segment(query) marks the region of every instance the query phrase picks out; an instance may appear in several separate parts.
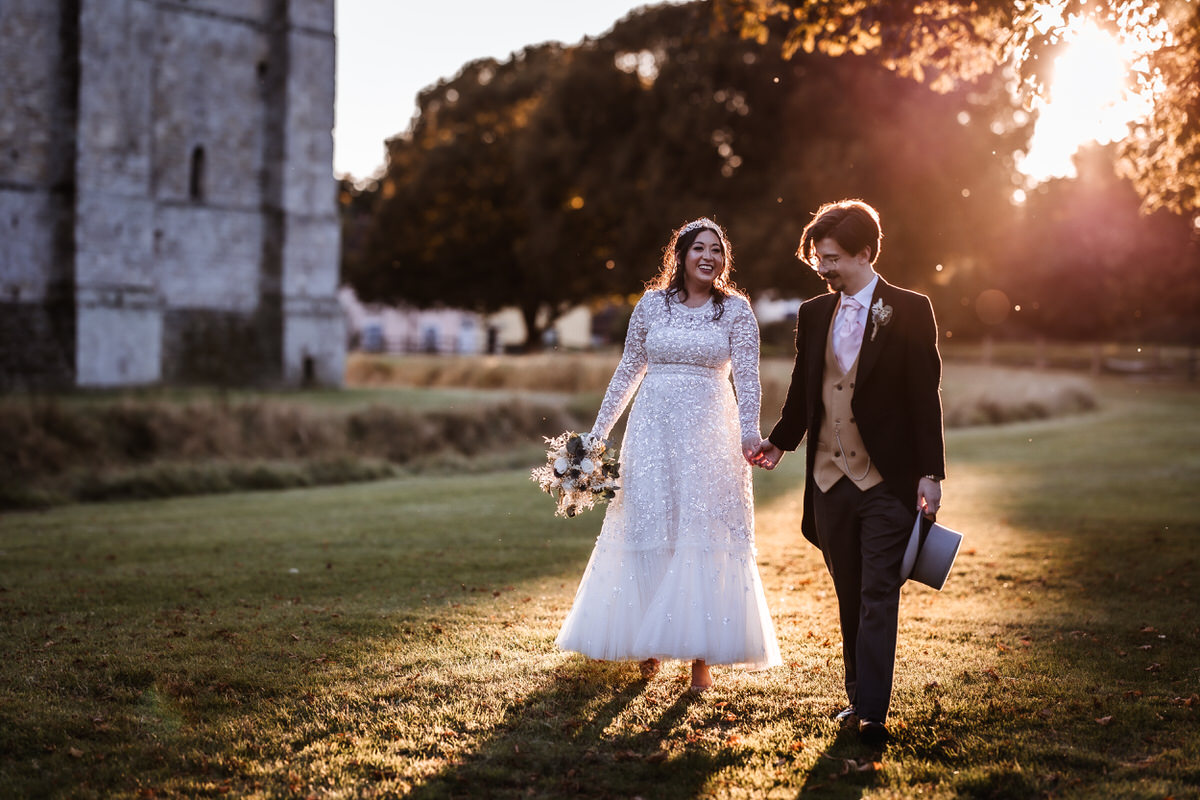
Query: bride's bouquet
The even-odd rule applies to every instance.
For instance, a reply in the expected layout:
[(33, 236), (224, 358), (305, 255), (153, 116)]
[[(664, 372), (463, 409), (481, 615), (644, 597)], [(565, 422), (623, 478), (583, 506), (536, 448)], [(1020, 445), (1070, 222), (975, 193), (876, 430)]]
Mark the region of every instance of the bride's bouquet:
[(609, 449), (607, 440), (589, 433), (581, 434), (569, 431), (556, 437), (544, 439), (548, 445), (546, 465), (531, 470), (531, 480), (539, 484), (542, 490), (557, 497), (556, 516), (572, 517), (596, 504), (613, 498), (618, 487), (619, 467), (614, 452)]

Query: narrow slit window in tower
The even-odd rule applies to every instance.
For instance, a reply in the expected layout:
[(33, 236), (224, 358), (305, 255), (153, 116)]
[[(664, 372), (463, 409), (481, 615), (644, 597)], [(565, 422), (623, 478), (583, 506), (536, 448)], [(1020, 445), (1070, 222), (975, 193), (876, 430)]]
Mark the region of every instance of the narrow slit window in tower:
[(205, 151), (203, 146), (197, 146), (192, 150), (189, 183), (189, 198), (194, 201), (203, 201), (205, 192)]

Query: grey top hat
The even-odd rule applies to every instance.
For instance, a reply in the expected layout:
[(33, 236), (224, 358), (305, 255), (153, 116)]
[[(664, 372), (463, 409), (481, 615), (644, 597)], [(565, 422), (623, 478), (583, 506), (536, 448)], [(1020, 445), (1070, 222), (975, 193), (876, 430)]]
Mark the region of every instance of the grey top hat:
[(923, 514), (918, 513), (906, 548), (901, 567), (901, 577), (923, 583), (939, 591), (943, 588), (960, 547), (964, 535), (926, 518)]

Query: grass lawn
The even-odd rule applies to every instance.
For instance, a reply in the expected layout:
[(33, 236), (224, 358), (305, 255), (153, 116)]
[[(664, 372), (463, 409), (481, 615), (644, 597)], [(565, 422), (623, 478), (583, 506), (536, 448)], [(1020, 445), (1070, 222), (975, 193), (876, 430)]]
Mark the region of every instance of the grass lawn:
[(0, 516), (0, 783), (6, 797), (636, 797), (782, 797), (1178, 798), (1200, 796), (1200, 498), (1200, 396), (1195, 389), (1100, 382), (1101, 411), (1057, 420), (951, 432), (944, 522), (968, 534), (945, 591), (910, 585), (903, 599), (892, 744), (880, 759), (837, 731), (827, 717), (842, 704), (840, 648), (832, 587), (817, 553), (798, 534), (801, 459), (792, 455), (773, 473), (757, 473), (759, 560), (786, 665), (763, 674), (716, 668), (717, 689), (698, 698), (687, 695), (687, 665), (669, 664), (647, 683), (633, 665), (589, 662), (552, 644), (602, 520), (600, 512), (560, 521), (521, 469), (453, 477), (427, 476), (341, 487), (66, 507)]

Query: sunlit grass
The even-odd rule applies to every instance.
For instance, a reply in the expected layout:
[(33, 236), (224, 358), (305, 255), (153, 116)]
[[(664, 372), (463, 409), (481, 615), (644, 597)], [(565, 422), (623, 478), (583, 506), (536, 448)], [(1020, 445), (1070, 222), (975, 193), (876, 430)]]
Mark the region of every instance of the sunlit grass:
[(343, 487), (124, 504), (84, 505), (0, 516), (0, 785), (13, 797), (525, 797), (795, 797), (805, 790), (819, 797), (1187, 797), (1200, 792), (1200, 610), (1195, 583), (1200, 521), (1200, 408), (1196, 391), (1100, 384), (1101, 411), (1057, 420), (951, 432), (944, 522), (968, 536), (945, 591), (906, 587), (892, 723), (897, 740), (880, 758), (836, 731), (827, 716), (842, 703), (840, 651), (831, 584), (818, 555), (799, 535), (800, 458), (790, 455), (775, 473), (757, 473), (759, 560), (786, 665), (763, 674), (717, 669), (717, 689), (697, 699), (688, 695), (685, 665), (671, 664), (647, 683), (632, 665), (591, 663), (552, 645), (602, 518), (596, 513), (560, 521), (521, 469), (480, 475), (419, 477)]

